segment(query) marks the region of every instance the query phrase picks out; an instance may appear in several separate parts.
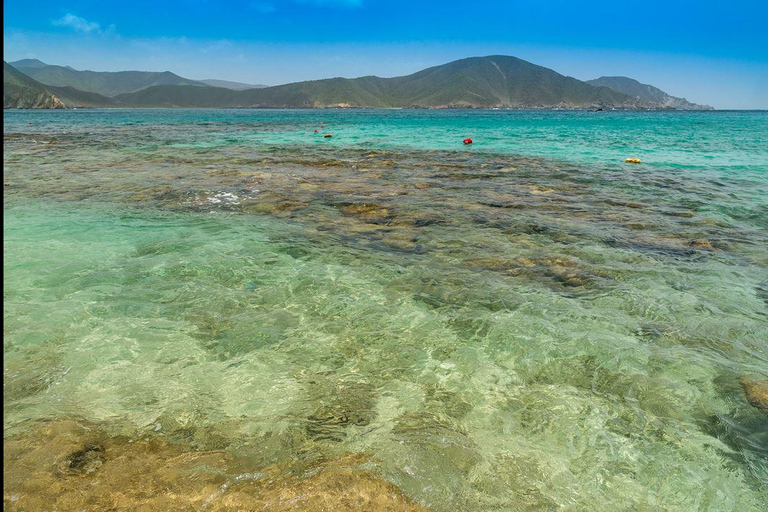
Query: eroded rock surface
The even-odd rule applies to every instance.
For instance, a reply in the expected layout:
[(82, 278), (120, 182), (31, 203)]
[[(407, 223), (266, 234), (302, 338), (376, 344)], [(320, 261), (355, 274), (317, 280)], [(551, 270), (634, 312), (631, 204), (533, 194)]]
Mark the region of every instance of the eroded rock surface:
[(350, 455), (331, 460), (254, 468), (243, 467), (228, 451), (191, 451), (158, 437), (137, 439), (110, 436), (91, 427), (72, 421), (60, 421), (35, 425), (26, 433), (4, 440), (4, 511), (56, 510), (61, 511), (241, 511), (245, 510), (304, 511), (425, 511), (402, 494), (397, 487), (366, 468), (371, 461), (363, 455)]
[(754, 407), (767, 414), (768, 414), (768, 380), (754, 380), (745, 378), (741, 378), (740, 382), (745, 392), (748, 402)]

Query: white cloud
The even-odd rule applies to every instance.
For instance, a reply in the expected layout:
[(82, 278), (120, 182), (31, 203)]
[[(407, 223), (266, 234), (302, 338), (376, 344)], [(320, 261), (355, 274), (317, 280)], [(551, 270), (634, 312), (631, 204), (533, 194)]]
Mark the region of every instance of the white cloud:
[[(55, 26), (69, 27), (79, 32), (88, 33), (94, 32), (99, 33), (101, 32), (101, 27), (99, 23), (89, 21), (84, 18), (68, 13), (61, 18), (53, 21), (52, 24)], [(111, 25), (109, 30), (114, 31), (114, 26)]]

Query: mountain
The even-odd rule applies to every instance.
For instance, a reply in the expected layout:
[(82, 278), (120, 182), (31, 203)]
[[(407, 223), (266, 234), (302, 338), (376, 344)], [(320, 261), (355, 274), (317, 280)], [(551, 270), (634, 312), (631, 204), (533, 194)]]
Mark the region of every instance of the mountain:
[(656, 103), (668, 108), (684, 110), (713, 110), (713, 107), (706, 105), (700, 105), (689, 102), (684, 98), (674, 97), (659, 89), (650, 85), (641, 83), (638, 81), (627, 77), (617, 76), (610, 77), (604, 76), (597, 79), (587, 81), (590, 85), (607, 87), (616, 91), (638, 99)]
[(198, 81), (210, 86), (214, 87), (218, 87), (230, 89), (235, 90), (242, 90), (256, 88), (264, 88), (268, 87), (267, 85), (255, 84), (251, 84), (229, 81), (225, 80), (211, 79), (207, 79), (203, 80), (198, 80)]
[(65, 108), (64, 103), (50, 92), (43, 85), (20, 72), (4, 61), (4, 81), (3, 85), (4, 101), (4, 108)]
[(11, 65), (17, 69), (24, 68), (43, 68), (49, 66), (38, 59), (23, 59), (18, 61), (12, 62)]
[(82, 107), (100, 107), (113, 106), (115, 102), (110, 98), (94, 93), (81, 91), (70, 87), (47, 86), (31, 78), (4, 61), (4, 108), (59, 108)]
[(386, 108), (414, 107), (429, 108), (582, 108), (605, 107), (630, 108), (651, 108), (659, 106), (650, 102), (633, 98), (605, 87), (597, 87), (514, 57), (506, 56), (489, 56), (469, 58), (430, 68), (406, 76), (390, 78), (371, 76), (352, 79), (336, 78), (295, 83), (271, 87), (238, 91), (226, 91), (217, 87), (202, 88), (196, 87), (160, 86), (114, 97), (124, 105), (137, 105), (195, 107), (211, 106), (234, 107), (299, 107), (312, 108), (335, 107), (363, 107)]
[(63, 87), (71, 87), (86, 92), (90, 92), (110, 97), (120, 94), (134, 92), (148, 87), (160, 85), (179, 85), (208, 86), (202, 82), (186, 79), (168, 71), (164, 72), (128, 71), (114, 72), (79, 71), (67, 66), (49, 65), (35, 59), (26, 59), (9, 63), (23, 73), (45, 85)]
[[(15, 80), (28, 88), (23, 99), (11, 99), (11, 103), (53, 104), (42, 97), (35, 99), (30, 95), (48, 93), (67, 106), (266, 108), (318, 108), (341, 107), (392, 108), (570, 108), (579, 109), (612, 108), (627, 109), (706, 108), (669, 95), (660, 90), (623, 77), (604, 77), (587, 83), (511, 56), (489, 56), (468, 58), (429, 68), (410, 75), (390, 78), (367, 76), (353, 79), (337, 78), (300, 82), (271, 87), (240, 89), (248, 84), (215, 80), (201, 81), (188, 80), (172, 73), (78, 71), (68, 67), (52, 66), (30, 59), (17, 62), (32, 78), (12, 69), (28, 82), (16, 76)], [(93, 90), (109, 91), (111, 97)]]
[(111, 98), (92, 92), (83, 91), (70, 87), (46, 86), (46, 89), (54, 94), (69, 108), (107, 107), (114, 106), (118, 106), (116, 101)]

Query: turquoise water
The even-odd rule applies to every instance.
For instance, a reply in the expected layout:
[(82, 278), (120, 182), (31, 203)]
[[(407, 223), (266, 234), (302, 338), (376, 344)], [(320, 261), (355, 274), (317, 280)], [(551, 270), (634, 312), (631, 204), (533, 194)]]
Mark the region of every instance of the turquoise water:
[[(372, 456), (371, 468), (416, 502), (434, 510), (764, 510), (768, 499), (768, 420), (748, 403), (738, 379), (768, 380), (768, 112), (663, 112), (92, 110), (55, 112), (4, 112), (4, 425), (7, 438), (19, 434), (33, 421), (76, 419), (123, 437), (158, 436), (202, 450), (224, 449), (254, 468), (313, 456), (330, 458), (356, 452)], [(622, 163), (629, 156), (643, 159), (639, 166)]]

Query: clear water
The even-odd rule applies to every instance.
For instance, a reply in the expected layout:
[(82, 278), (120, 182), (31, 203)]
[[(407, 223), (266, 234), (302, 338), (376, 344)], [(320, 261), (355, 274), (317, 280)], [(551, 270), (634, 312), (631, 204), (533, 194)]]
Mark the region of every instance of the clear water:
[[(306, 457), (371, 456), (373, 470), (419, 504), (434, 510), (764, 510), (768, 501), (768, 420), (748, 403), (738, 379), (768, 378), (768, 112), (643, 112), (96, 110), (55, 112), (4, 111), (4, 424), (7, 440), (24, 432), (33, 421), (77, 419), (124, 437), (159, 436), (203, 450), (224, 449), (256, 468)], [(639, 166), (622, 163), (629, 156), (643, 159)]]

